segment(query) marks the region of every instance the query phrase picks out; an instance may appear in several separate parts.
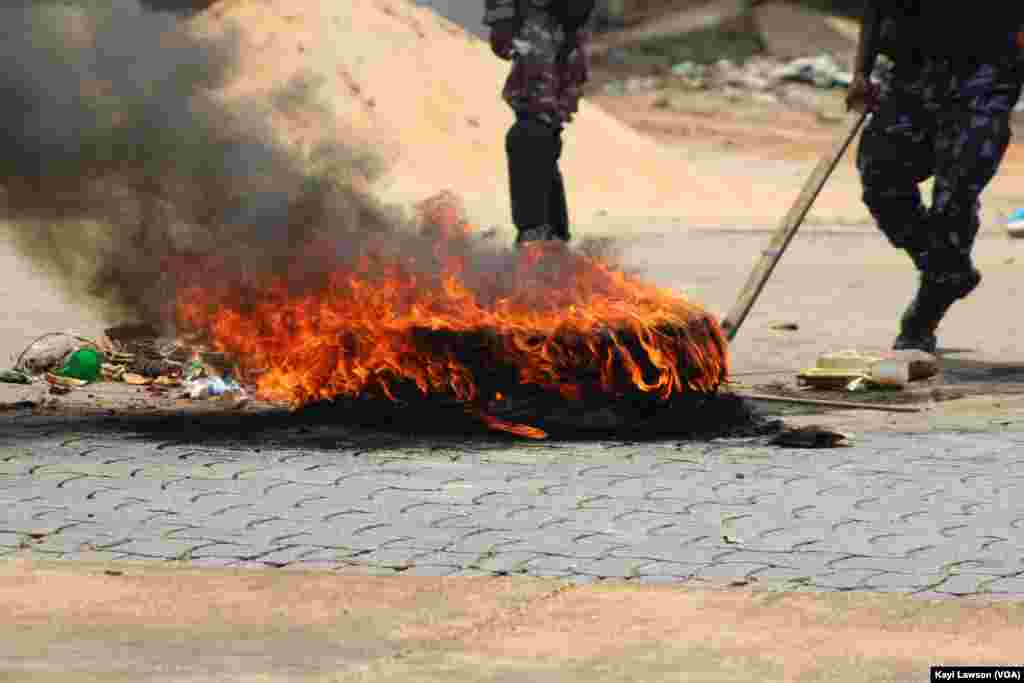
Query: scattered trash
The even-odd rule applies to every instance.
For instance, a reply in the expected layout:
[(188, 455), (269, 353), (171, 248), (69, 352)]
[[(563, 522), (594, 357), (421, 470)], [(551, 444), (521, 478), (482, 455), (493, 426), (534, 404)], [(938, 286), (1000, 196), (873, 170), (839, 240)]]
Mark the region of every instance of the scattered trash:
[(62, 377), (81, 380), (87, 383), (95, 381), (100, 378), (102, 361), (102, 357), (96, 349), (91, 347), (84, 347), (74, 351), (68, 356), (60, 370), (54, 373)]
[(868, 376), (871, 382), (880, 386), (901, 388), (907, 385), (910, 381), (910, 374), (909, 363), (896, 359), (883, 359), (874, 363), (870, 366)]
[(0, 370), (0, 382), (15, 384), (20, 384), (27, 385), (32, 383), (32, 378), (28, 375), (22, 372), (15, 370)]
[(845, 389), (857, 380), (866, 378), (865, 370), (813, 367), (802, 371), (796, 375), (799, 384), (806, 385), (813, 389), (826, 390), (838, 390)]
[(770, 324), (769, 327), (771, 330), (780, 331), (799, 331), (799, 324), (792, 322), (776, 322)]
[(847, 385), (846, 390), (850, 392), (861, 392), (871, 390), (872, 385), (868, 378), (864, 376), (856, 378)]
[(885, 384), (888, 377), (895, 377), (903, 384), (925, 380), (935, 376), (939, 373), (939, 362), (936, 356), (923, 351), (915, 350), (906, 350), (902, 351), (890, 351), (883, 354), (882, 358), (872, 364), (869, 368), (868, 374), (871, 379), (878, 384)]
[(126, 365), (118, 365), (111, 363), (103, 363), (101, 366), (101, 377), (107, 381), (118, 382), (122, 380), (127, 371)]
[(225, 377), (234, 371), (234, 361), (226, 354), (221, 352), (203, 351), (198, 354), (201, 363), (214, 373)]
[(794, 60), (790, 62), (777, 71), (775, 75), (779, 79), (808, 83), (822, 89), (829, 89), (837, 87), (848, 87), (852, 80), (852, 74), (844, 70), (831, 55), (825, 54), (816, 57), (807, 57)]
[(1010, 236), (1014, 238), (1019, 238), (1024, 237), (1024, 209), (1018, 209), (1009, 216), (1007, 218), (1007, 231)]
[(673, 75), (692, 80), (699, 80), (705, 78), (708, 69), (704, 66), (692, 61), (685, 61), (680, 63), (673, 65), (670, 70)]
[(162, 358), (143, 358), (135, 359), (131, 366), (131, 370), (136, 374), (153, 379), (166, 375), (179, 374), (182, 369), (181, 364)]
[(186, 393), (187, 397), (193, 400), (203, 400), (215, 396), (219, 393), (217, 386), (211, 378), (202, 377), (197, 379), (191, 380), (186, 385), (187, 390)]
[(838, 352), (827, 353), (820, 356), (817, 362), (817, 367), (826, 369), (864, 372), (874, 363), (882, 359), (879, 356), (867, 355), (854, 350), (847, 350)]
[[(60, 396), (96, 381), (115, 382), (145, 388), (147, 392), (159, 396), (174, 388), (185, 388), (184, 397), (195, 399), (219, 398), (241, 409), (251, 401), (243, 385), (234, 379), (237, 370), (234, 359), (226, 353), (204, 349), (200, 343), (157, 338), (158, 331), (149, 325), (130, 323), (107, 329), (98, 341), (71, 333), (51, 333), (37, 338), (19, 356), (14, 369), (0, 371), (0, 382), (30, 384), (37, 378), (46, 379), (51, 395)], [(50, 397), (44, 405), (53, 405), (57, 399)]]
[(862, 354), (855, 350), (820, 355), (815, 367), (804, 370), (797, 375), (798, 382), (819, 389), (845, 389), (849, 391), (864, 391), (874, 388), (904, 388), (908, 383), (934, 377), (938, 372), (938, 362), (935, 356), (919, 351), (901, 351), (887, 352), (877, 356)]
[(186, 383), (186, 395), (192, 400), (202, 400), (215, 397), (222, 397), (228, 400), (241, 400), (247, 398), (245, 389), (232, 379), (227, 379), (214, 375), (192, 380)]
[(13, 369), (34, 376), (49, 372), (63, 365), (71, 354), (84, 346), (96, 348), (97, 344), (92, 340), (72, 333), (58, 332), (43, 335), (32, 341), (21, 353), (15, 363)]
[(853, 436), (821, 426), (812, 425), (803, 427), (787, 428), (771, 440), (771, 444), (789, 448), (833, 448), (845, 446), (852, 440)]
[(646, 77), (631, 77), (625, 80), (612, 81), (604, 85), (603, 90), (603, 94), (614, 96), (620, 96), (650, 92), (658, 89), (661, 85), (661, 79), (653, 76)]
[(88, 381), (72, 377), (68, 377), (51, 373), (45, 373), (45, 379), (53, 386), (62, 387), (70, 389), (83, 387), (89, 384)]

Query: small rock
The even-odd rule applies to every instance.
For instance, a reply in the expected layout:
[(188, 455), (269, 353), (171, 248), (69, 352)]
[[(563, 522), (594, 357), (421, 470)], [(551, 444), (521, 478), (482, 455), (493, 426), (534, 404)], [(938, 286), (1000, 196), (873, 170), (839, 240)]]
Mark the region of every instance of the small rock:
[(790, 448), (833, 448), (847, 445), (852, 436), (825, 427), (814, 425), (786, 429), (772, 439), (771, 444)]

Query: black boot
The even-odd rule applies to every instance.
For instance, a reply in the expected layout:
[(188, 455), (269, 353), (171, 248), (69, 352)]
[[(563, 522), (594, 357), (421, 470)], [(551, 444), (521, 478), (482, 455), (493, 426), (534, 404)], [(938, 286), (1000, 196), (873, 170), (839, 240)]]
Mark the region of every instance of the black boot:
[(536, 242), (565, 241), (555, 228), (547, 224), (540, 225), (519, 229), (516, 241), (516, 246), (520, 247), (527, 243)]
[(921, 273), (918, 291), (901, 318), (900, 332), (893, 345), (893, 350), (920, 350), (929, 353), (935, 353), (937, 346), (936, 330), (943, 317), (955, 301), (965, 297), (978, 286), (982, 278), (980, 272), (972, 266), (968, 270), (954, 273), (935, 274), (926, 271)]

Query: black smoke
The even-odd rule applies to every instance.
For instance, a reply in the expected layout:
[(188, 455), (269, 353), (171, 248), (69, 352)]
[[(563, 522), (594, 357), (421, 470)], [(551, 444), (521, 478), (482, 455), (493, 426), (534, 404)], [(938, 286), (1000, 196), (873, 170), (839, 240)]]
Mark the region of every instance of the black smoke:
[(302, 157), (276, 143), (268, 122), (275, 109), (308, 107), (311, 89), (290, 84), (280, 96), (225, 107), (215, 93), (233, 77), (237, 63), (237, 37), (229, 33), (216, 38), (199, 37), (179, 15), (210, 4), (151, 0), (7, 0), (0, 9), (0, 222), (0, 239), (10, 239), (19, 252), (51, 272), (78, 301), (100, 307), (110, 320), (130, 318), (168, 328), (173, 322), (173, 303), (179, 286), (255, 281), (277, 273), (300, 283), (306, 271), (329, 267), (322, 252), (310, 259), (310, 244), (332, 244), (331, 260), (351, 259), (364, 252), (369, 239), (386, 246), (400, 222), (387, 210), (351, 188), (349, 180), (372, 177), (377, 165), (359, 146), (339, 143)]

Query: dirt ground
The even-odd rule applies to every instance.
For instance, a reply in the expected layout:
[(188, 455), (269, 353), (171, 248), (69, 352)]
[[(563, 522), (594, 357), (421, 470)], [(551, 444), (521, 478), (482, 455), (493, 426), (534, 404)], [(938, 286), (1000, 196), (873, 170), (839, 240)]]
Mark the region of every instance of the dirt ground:
[(1014, 665), (1024, 618), (1022, 605), (847, 594), (816, 595), (712, 585), (701, 588), (642, 586), (619, 583), (573, 587), (542, 580), (500, 578), (456, 579), (350, 577), (312, 573), (178, 568), (166, 565), (9, 562), (0, 564), (0, 678), (11, 681), (520, 681), (925, 681), (930, 665)]

